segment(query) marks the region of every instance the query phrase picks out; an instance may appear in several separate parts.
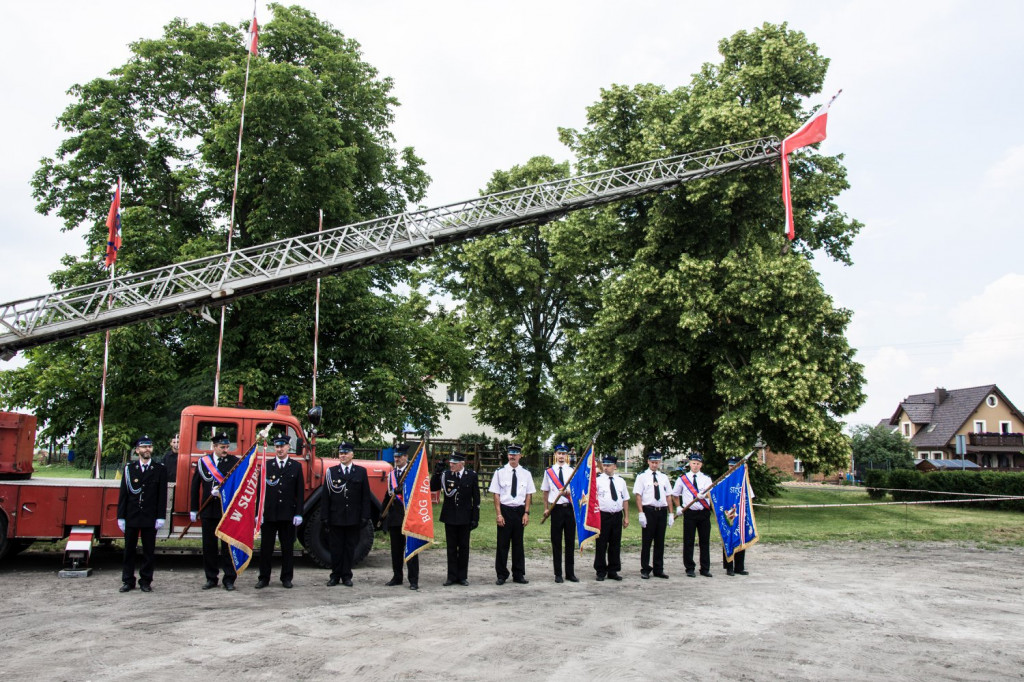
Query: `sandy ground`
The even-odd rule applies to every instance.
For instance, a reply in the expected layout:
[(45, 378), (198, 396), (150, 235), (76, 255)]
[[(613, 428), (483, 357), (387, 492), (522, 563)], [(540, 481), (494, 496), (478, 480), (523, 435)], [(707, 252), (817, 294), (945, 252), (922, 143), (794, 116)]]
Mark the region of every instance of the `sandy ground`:
[(670, 580), (641, 580), (635, 551), (624, 556), (626, 580), (595, 582), (590, 553), (576, 564), (581, 583), (554, 584), (549, 557), (528, 557), (528, 585), (494, 585), (493, 556), (479, 552), (470, 559), (470, 587), (444, 587), (444, 553), (435, 549), (422, 556), (420, 591), (382, 585), (391, 577), (388, 556), (378, 549), (356, 573), (354, 587), (326, 587), (327, 572), (297, 558), (295, 589), (284, 590), (276, 579), (267, 590), (254, 591), (255, 567), (240, 578), (236, 592), (201, 591), (201, 560), (194, 556), (159, 556), (153, 592), (119, 594), (119, 556), (97, 554), (90, 579), (59, 579), (59, 555), (30, 553), (0, 563), (0, 673), (5, 680), (162, 680), (235, 675), (238, 680), (347, 678), (382, 680), (569, 680), (694, 678), (701, 680), (991, 680), (1024, 678), (1024, 599), (1021, 594), (1022, 548), (984, 549), (947, 544), (833, 544), (825, 546), (759, 545), (748, 551), (749, 576), (729, 577), (713, 563), (714, 578), (685, 578), (677, 542), (666, 564)]

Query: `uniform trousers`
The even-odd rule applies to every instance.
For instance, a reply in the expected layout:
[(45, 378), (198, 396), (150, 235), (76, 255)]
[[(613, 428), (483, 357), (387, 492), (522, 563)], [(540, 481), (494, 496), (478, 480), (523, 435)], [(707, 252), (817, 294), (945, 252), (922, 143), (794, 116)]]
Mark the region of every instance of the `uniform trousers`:
[(605, 512), (601, 511), (601, 531), (596, 541), (596, 551), (594, 565), (597, 575), (603, 577), (610, 573), (617, 573), (621, 570), (620, 548), (621, 544), (623, 512)]
[(707, 509), (695, 510), (691, 508), (686, 510), (683, 514), (683, 554), (684, 568), (688, 571), (693, 571), (695, 567), (694, 556), (694, 543), (696, 534), (699, 542), (699, 561), (700, 571), (705, 573), (710, 571), (710, 553), (709, 549), (711, 525), (710, 520), (711, 511)]
[(510, 547), (512, 556), (511, 563), (512, 577), (520, 579), (525, 578), (524, 528), (522, 524), (525, 513), (525, 507), (511, 507), (504, 505), (500, 505), (501, 514), (504, 518), (505, 525), (497, 527), (497, 546), (495, 566), (497, 577), (501, 579), (509, 578), (508, 558)]
[(555, 576), (562, 576), (561, 556), (563, 537), (565, 544), (565, 550), (564, 563), (566, 576), (574, 576), (574, 547), (576, 536), (576, 521), (571, 504), (556, 504), (551, 511), (550, 518), (551, 522), (550, 535)]
[(419, 568), (419, 560), (418, 556), (411, 557), (408, 562), (404, 561), (405, 546), (406, 544), (405, 537), (400, 526), (391, 526), (389, 530), (391, 556), (393, 573), (393, 578), (398, 581), (402, 581), (403, 577), (403, 563), (408, 567), (408, 576), (410, 584), (418, 584)]
[(155, 527), (138, 527), (126, 526), (124, 533), (124, 554), (122, 576), (122, 582), (134, 587), (136, 583), (135, 574), (136, 550), (140, 537), (142, 546), (143, 562), (139, 572), (139, 584), (148, 586), (152, 581), (155, 564), (155, 549), (156, 531)]
[(447, 560), (447, 580), (453, 582), (468, 580), (468, 569), (470, 545), (471, 524), (446, 524), (445, 529)]
[(280, 578), (282, 582), (292, 581), (294, 572), (294, 544), (296, 537), (296, 528), (291, 520), (279, 521), (263, 522), (261, 529), (261, 537), (259, 571), (258, 579), (269, 583), (272, 567), (272, 559), (276, 538), (280, 539), (282, 558), (282, 564)]
[(728, 562), (724, 549), (723, 550), (723, 568), (728, 569), (732, 568), (736, 571), (741, 571), (745, 570), (745, 549), (734, 553), (733, 562)]
[[(667, 507), (642, 506), (647, 520), (647, 527), (642, 530), (642, 540), (641, 565), (642, 571), (648, 573), (652, 571), (656, 574), (664, 573), (664, 553), (665, 535), (667, 527)], [(653, 546), (653, 565), (651, 559), (652, 544)]]
[(343, 581), (352, 579), (355, 549), (360, 537), (362, 525), (329, 525), (329, 548), (331, 559), (331, 578)]
[(207, 580), (215, 582), (218, 580), (218, 569), (222, 570), (224, 575), (223, 580), (224, 584), (233, 584), (236, 578), (236, 572), (230, 557), (227, 543), (217, 540), (216, 530), (221, 518), (206, 519), (202, 518), (202, 545), (204, 572)]

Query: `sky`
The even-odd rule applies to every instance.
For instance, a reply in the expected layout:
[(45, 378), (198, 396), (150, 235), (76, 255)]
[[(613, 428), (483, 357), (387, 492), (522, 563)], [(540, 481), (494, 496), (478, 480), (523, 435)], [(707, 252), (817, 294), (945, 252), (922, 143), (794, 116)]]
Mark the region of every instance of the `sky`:
[[(813, 262), (836, 305), (854, 311), (847, 336), (866, 372), (866, 403), (844, 420), (851, 425), (888, 419), (907, 395), (995, 383), (1024, 410), (1024, 235), (1018, 199), (1024, 194), (1024, 128), (1021, 124), (1024, 47), (1018, 28), (1024, 24), (1024, 3), (1012, 0), (915, 2), (764, 0), (711, 3), (686, 0), (472, 2), (468, 0), (308, 0), (300, 3), (362, 46), (363, 58), (395, 83), (397, 145), (415, 147), (433, 180), (423, 206), (435, 206), (474, 197), (492, 174), (544, 153), (559, 161), (573, 159), (556, 135), (559, 127), (583, 128), (587, 109), (610, 85), (652, 83), (672, 88), (687, 84), (703, 62), (718, 62), (717, 41), (769, 21), (802, 31), (831, 62), (822, 96), (807, 102), (810, 107), (843, 89), (831, 112), (822, 154), (843, 154), (852, 188), (839, 197), (840, 209), (865, 224), (851, 250), (853, 266), (830, 263), (822, 253)], [(0, 43), (0, 78), (5, 96), (0, 128), (7, 131), (0, 168), (0, 221), (5, 265), (0, 271), (0, 302), (49, 293), (48, 274), (59, 268), (62, 254), (83, 252), (81, 237), (61, 231), (60, 219), (36, 213), (29, 182), (41, 159), (52, 155), (62, 138), (54, 122), (69, 102), (68, 87), (102, 76), (128, 59), (130, 41), (161, 36), (163, 26), (174, 17), (205, 23), (248, 21), (254, 5), (234, 0), (151, 0), (136, 2), (42, 0), (5, 7), (7, 33)], [(262, 23), (272, 18), (265, 2), (255, 7)]]

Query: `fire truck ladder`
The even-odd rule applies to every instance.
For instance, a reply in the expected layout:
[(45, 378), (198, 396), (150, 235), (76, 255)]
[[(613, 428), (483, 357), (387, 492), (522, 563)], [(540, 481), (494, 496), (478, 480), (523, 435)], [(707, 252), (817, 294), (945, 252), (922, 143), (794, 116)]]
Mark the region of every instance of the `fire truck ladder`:
[(741, 168), (770, 163), (780, 157), (780, 141), (773, 136), (506, 191), (448, 205), (361, 222), (141, 272), (0, 305), (0, 358), (9, 359), (18, 351), (62, 339), (70, 339), (140, 321), (214, 305), (334, 273), (428, 253), (434, 245), (455, 242), (521, 225), (545, 223), (573, 211), (667, 189), (692, 180), (723, 174)]

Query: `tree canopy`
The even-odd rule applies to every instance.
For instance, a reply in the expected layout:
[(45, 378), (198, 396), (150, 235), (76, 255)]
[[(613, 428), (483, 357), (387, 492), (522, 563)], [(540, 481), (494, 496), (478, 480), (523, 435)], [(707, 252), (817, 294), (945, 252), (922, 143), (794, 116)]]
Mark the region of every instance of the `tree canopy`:
[(853, 427), (851, 442), (854, 466), (859, 470), (869, 469), (914, 468), (913, 448), (909, 441), (892, 429), (882, 424), (874, 425), (861, 424)]
[[(106, 242), (105, 218), (114, 179), (123, 176), (123, 245), (116, 263), (118, 273), (138, 271), (226, 251), (246, 58), (245, 24), (192, 25), (178, 18), (166, 26), (162, 37), (133, 42), (131, 58), (108, 75), (71, 88), (74, 101), (57, 120), (66, 137), (52, 157), (43, 160), (31, 183), (40, 212), (59, 216), (66, 230), (88, 230), (89, 253), (66, 257), (50, 280), (59, 289), (107, 277), (97, 258)], [(303, 8), (272, 4), (273, 19), (261, 26), (258, 56), (251, 58), (233, 249), (316, 230), (320, 209), (327, 227), (399, 212), (422, 198), (429, 179), (412, 148), (396, 149), (390, 127), (397, 102), (391, 94), (392, 83), (361, 58), (359, 45)], [(408, 265), (401, 263), (346, 273), (323, 281), (317, 402), (327, 406), (324, 429), (358, 438), (401, 430), (405, 422), (434, 425), (442, 408), (428, 392), (437, 381), (464, 381), (468, 359), (459, 318), (434, 311), (420, 294), (398, 294), (409, 279)], [(112, 331), (106, 415), (112, 446), (123, 447), (141, 430), (158, 435), (175, 431), (178, 412), (186, 405), (211, 403), (218, 329), (198, 316), (184, 314)], [(233, 404), (238, 384), (244, 385), (248, 406), (271, 407), (277, 395), (287, 392), (298, 409), (308, 406), (311, 380), (314, 284), (308, 283), (232, 303), (226, 321), (220, 402)], [(40, 418), (49, 437), (75, 436), (79, 449), (95, 441), (103, 342), (101, 334), (29, 350), (27, 367), (0, 374), (0, 401), (9, 406), (30, 406)]]

